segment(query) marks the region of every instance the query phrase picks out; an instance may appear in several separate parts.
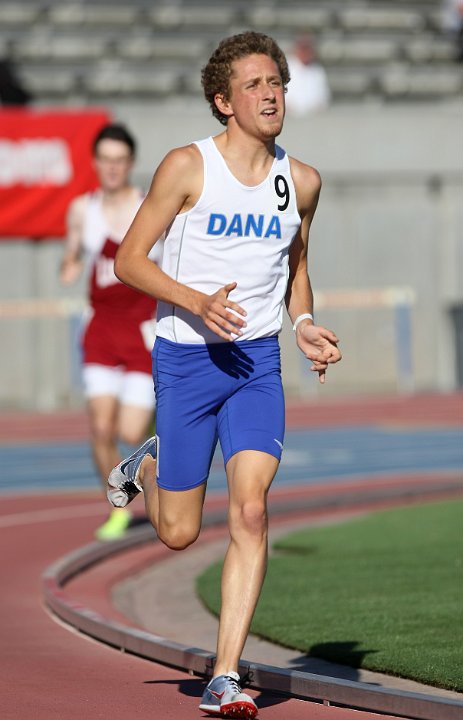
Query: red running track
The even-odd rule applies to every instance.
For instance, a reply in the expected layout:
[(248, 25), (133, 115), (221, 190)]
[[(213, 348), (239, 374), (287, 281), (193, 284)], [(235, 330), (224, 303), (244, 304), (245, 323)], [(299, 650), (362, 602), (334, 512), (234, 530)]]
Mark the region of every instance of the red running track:
[[(452, 426), (463, 425), (463, 392), (444, 394), (430, 393), (415, 395), (368, 396), (359, 398), (337, 399), (331, 397), (303, 402), (287, 402), (287, 428), (321, 427), (349, 425), (437, 426)], [(54, 414), (13, 412), (0, 414), (0, 442), (4, 443), (31, 442), (67, 440), (80, 440), (88, 438), (88, 422), (84, 411), (63, 411)]]
[[(3, 576), (0, 610), (2, 669), (0, 676), (1, 705), (0, 714), (3, 720), (94, 720), (102, 718), (113, 720), (186, 720), (204, 717), (197, 707), (204, 682), (182, 672), (120, 652), (90, 639), (64, 626), (50, 616), (41, 599), (41, 574), (52, 562), (92, 540), (94, 528), (106, 518), (106, 504), (97, 493), (63, 493), (43, 496), (5, 496), (0, 501), (0, 531)], [(427, 396), (415, 398), (389, 398), (346, 403), (332, 401), (289, 407), (288, 422), (289, 427), (376, 423), (453, 425), (463, 423), (463, 394), (453, 396)], [(57, 416), (25, 415), (17, 413), (0, 416), (0, 440), (5, 442), (78, 438), (87, 437), (86, 419), (82, 413), (64, 413)], [(252, 692), (260, 705), (259, 718), (265, 720), (371, 720), (375, 717), (372, 713), (332, 707)], [(99, 600), (108, 603), (109, 589), (104, 597)]]
[[(50, 616), (41, 599), (41, 574), (48, 565), (74, 549), (88, 543), (96, 524), (105, 518), (106, 506), (95, 494), (68, 494), (63, 495), (11, 497), (2, 500), (0, 512), (0, 529), (3, 551), (3, 589), (0, 600), (2, 649), (3, 661), (0, 683), (2, 700), (1, 717), (5, 720), (94, 720), (102, 718), (114, 720), (159, 720), (200, 718), (205, 716), (197, 708), (204, 682), (187, 674), (116, 650), (94, 641), (68, 628)], [(259, 718), (263, 720), (365, 720), (377, 717), (371, 713), (325, 706), (316, 703), (251, 692), (260, 707)], [(108, 603), (109, 587), (105, 598), (100, 598), (99, 604)]]

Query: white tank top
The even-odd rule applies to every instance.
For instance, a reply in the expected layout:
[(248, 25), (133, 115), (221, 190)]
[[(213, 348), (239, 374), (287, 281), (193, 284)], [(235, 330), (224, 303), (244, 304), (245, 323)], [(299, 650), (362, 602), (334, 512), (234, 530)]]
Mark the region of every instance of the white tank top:
[[(202, 154), (204, 165), (204, 180), (203, 191), (196, 205), (187, 212), (177, 215), (166, 235), (162, 265), (162, 271), (181, 283), (210, 295), (228, 283), (237, 281), (237, 288), (228, 297), (246, 309), (247, 326), (239, 340), (248, 340), (279, 334), (282, 324), (283, 306), (288, 274), (288, 250), (301, 222), (297, 209), (296, 194), (290, 171), (289, 159), (283, 149), (276, 145), (276, 156), (270, 173), (262, 183), (251, 187), (244, 185), (232, 174), (212, 137), (195, 143)], [(158, 302), (157, 335), (178, 343), (222, 343), (223, 339), (208, 329), (199, 317), (188, 311), (163, 302)]]
[[(125, 228), (121, 236), (117, 237), (109, 228), (103, 212), (102, 201), (102, 196), (100, 190), (87, 194), (82, 237), (83, 247), (90, 260), (100, 252), (106, 240), (109, 238), (115, 243), (120, 244), (127, 228)], [(133, 218), (140, 207), (144, 197), (141, 189), (134, 202), (133, 211)]]
[[(108, 241), (119, 246), (126, 232), (129, 228), (130, 221), (119, 237), (109, 228), (103, 211), (101, 191), (96, 191), (87, 193), (87, 199), (84, 216), (82, 236), (82, 243), (84, 252), (90, 267), (99, 261), (103, 248)], [(160, 266), (163, 250), (163, 238), (159, 239), (147, 257)], [(137, 189), (137, 195), (134, 201), (132, 218), (135, 216), (145, 197), (142, 190)], [(108, 267), (106, 272), (107, 282), (115, 284), (121, 282), (115, 277), (112, 260), (112, 267)]]

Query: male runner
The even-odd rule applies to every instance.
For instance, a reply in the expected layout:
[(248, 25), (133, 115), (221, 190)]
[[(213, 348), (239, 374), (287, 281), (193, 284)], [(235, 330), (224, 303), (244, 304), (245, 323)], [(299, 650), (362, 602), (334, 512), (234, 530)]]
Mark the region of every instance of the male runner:
[[(142, 191), (130, 184), (130, 173), (134, 163), (136, 147), (134, 139), (124, 126), (108, 125), (101, 129), (94, 142), (93, 151), (100, 187), (96, 192), (79, 196), (71, 203), (68, 213), (68, 235), (61, 267), (61, 281), (66, 284), (74, 282), (82, 270), (81, 254), (85, 254), (90, 265), (89, 299), (90, 315), (82, 338), (83, 356), (83, 381), (90, 423), (91, 442), (95, 464), (104, 487), (109, 471), (121, 458), (117, 444), (119, 440), (138, 446), (146, 436), (153, 413), (154, 397), (150, 355), (154, 334), (156, 300), (123, 285), (114, 274), (114, 259), (119, 245), (143, 200)], [(95, 532), (98, 538), (104, 540), (115, 539), (124, 533), (130, 521), (131, 514), (125, 508), (113, 509), (108, 520)]]
[[(285, 110), (284, 95), (289, 76), (285, 57), (273, 39), (257, 32), (247, 32), (223, 40), (202, 72), (203, 87), (213, 113), (226, 129), (218, 135), (169, 152), (155, 173), (151, 188), (118, 252), (114, 271), (122, 281), (158, 299), (157, 338), (152, 352), (157, 403), (157, 435), (110, 473), (108, 498), (116, 506), (124, 506), (143, 489), (147, 513), (162, 542), (179, 551), (194, 542), (200, 531), (202, 510), (211, 459), (218, 437), (223, 452), (229, 492), (229, 543), (222, 575), (222, 601), (214, 675), (204, 692), (199, 709), (214, 714), (253, 719), (258, 709), (250, 696), (241, 692), (238, 665), (265, 575), (267, 555), (267, 494), (279, 465), (284, 439), (284, 408), (278, 339), (285, 304), (294, 327), (296, 342), (323, 383), (328, 365), (341, 359), (335, 333), (314, 324), (312, 292), (307, 270), (308, 235), (321, 187), (317, 170), (286, 155), (274, 142), (282, 129)], [(166, 229), (162, 270), (148, 262), (147, 252)]]

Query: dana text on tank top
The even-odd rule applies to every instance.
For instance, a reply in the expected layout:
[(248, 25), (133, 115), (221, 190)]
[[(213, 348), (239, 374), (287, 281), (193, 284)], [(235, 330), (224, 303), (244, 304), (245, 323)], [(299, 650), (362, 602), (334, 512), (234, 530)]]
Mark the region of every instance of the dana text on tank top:
[(281, 229), (279, 217), (274, 214), (268, 221), (263, 214), (256, 215), (248, 214), (243, 216), (238, 213), (234, 214), (230, 220), (226, 215), (219, 213), (211, 213), (209, 217), (208, 226), (206, 231), (208, 235), (217, 236), (223, 235), (228, 237), (234, 235), (238, 237), (249, 237), (252, 235), (257, 238), (268, 238), (272, 236), (279, 239), (281, 238)]

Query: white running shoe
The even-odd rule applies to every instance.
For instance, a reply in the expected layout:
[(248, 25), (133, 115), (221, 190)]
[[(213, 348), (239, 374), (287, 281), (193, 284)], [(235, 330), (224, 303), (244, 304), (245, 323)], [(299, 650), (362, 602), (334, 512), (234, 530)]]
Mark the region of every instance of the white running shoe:
[(211, 680), (204, 691), (199, 709), (205, 712), (217, 715), (223, 715), (227, 717), (249, 719), (256, 717), (258, 710), (256, 704), (250, 696), (242, 692), (240, 685), (240, 676), (235, 672), (230, 672), (226, 675), (221, 675)]
[(157, 455), (156, 448), (156, 437), (150, 438), (130, 456), (124, 460), (112, 470), (107, 481), (108, 485), (107, 496), (110, 503), (115, 507), (124, 507), (132, 501), (143, 489), (138, 480), (140, 466), (146, 455), (151, 455), (155, 460)]

